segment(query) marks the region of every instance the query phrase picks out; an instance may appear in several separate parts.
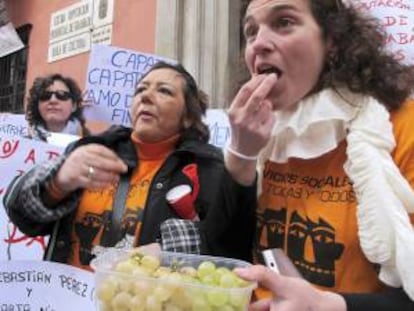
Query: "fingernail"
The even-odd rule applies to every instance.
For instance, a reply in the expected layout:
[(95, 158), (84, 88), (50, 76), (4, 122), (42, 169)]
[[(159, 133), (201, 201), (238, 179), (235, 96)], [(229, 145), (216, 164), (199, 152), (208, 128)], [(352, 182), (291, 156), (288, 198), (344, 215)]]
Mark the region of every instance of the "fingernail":
[(247, 273), (247, 269), (246, 268), (238, 267), (239, 268), (235, 268), (233, 271), (239, 275), (245, 275)]
[(275, 77), (277, 79), (278, 78), (278, 74), (276, 73), (271, 73), (270, 76)]

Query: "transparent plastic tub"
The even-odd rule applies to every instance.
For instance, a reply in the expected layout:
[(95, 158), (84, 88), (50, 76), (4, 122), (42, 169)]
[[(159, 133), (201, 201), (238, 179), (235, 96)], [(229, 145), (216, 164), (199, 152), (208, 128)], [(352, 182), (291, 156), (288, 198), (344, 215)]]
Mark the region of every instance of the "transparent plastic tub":
[[(237, 267), (248, 267), (250, 263), (228, 258), (165, 252), (151, 253), (147, 252), (125, 251), (112, 249), (98, 256), (91, 262), (91, 266), (95, 271), (96, 295), (99, 311), (115, 310), (120, 311), (212, 311), (220, 310), (231, 311), (242, 311), (247, 310), (253, 290), (257, 287), (257, 284), (241, 280), (230, 271)], [(157, 264), (157, 258), (159, 262), (158, 268), (154, 268)]]

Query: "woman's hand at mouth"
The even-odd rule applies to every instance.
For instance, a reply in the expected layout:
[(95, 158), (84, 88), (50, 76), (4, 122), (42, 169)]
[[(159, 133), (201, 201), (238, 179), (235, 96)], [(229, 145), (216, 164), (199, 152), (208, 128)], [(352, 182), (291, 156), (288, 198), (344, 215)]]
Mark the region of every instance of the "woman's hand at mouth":
[(232, 130), (230, 148), (248, 156), (257, 156), (260, 150), (265, 146), (269, 139), (275, 120), (272, 111), (272, 106), (270, 101), (267, 97), (277, 80), (275, 72), (270, 74), (253, 76), (251, 80), (246, 83), (240, 90), (233, 101), (228, 113)]
[(235, 180), (243, 184), (251, 184), (255, 177), (255, 161), (261, 149), (266, 145), (270, 138), (275, 121), (275, 117), (272, 111), (272, 102), (267, 98), (277, 80), (277, 75), (274, 73), (253, 76), (239, 91), (228, 110), (228, 114), (231, 127), (231, 139), (227, 149), (226, 164), (227, 168)]

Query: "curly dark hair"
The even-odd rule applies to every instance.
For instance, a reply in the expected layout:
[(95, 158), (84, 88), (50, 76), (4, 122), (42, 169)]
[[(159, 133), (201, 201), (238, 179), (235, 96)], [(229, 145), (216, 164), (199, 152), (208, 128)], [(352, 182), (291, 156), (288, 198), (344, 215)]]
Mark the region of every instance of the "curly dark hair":
[(202, 119), (205, 115), (208, 107), (208, 95), (200, 89), (192, 75), (180, 64), (173, 64), (162, 61), (158, 61), (141, 77), (140, 81), (152, 71), (159, 69), (170, 69), (176, 71), (183, 78), (185, 83), (184, 88), (184, 93), (186, 116), (191, 122), (190, 128), (183, 128), (181, 134), (181, 139), (185, 139), (187, 137), (194, 137), (204, 142), (208, 142), (210, 135), (208, 126), (204, 123)]
[[(391, 53), (386, 50), (386, 35), (378, 19), (364, 15), (351, 6), (344, 6), (340, 0), (309, 0), (312, 13), (322, 32), (323, 39), (332, 41), (333, 50), (326, 58), (325, 64), (318, 83), (310, 94), (317, 92), (324, 88), (330, 87), (335, 88), (345, 86), (355, 93), (367, 94), (375, 98), (391, 111), (399, 108), (414, 90), (414, 66), (400, 63)], [(255, 0), (243, 0), (242, 12), (245, 13), (250, 2)]]
[(82, 97), (82, 93), (80, 88), (76, 82), (71, 78), (56, 73), (42, 77), (37, 77), (34, 81), (32, 86), (29, 91), (29, 95), (27, 99), (26, 114), (26, 119), (31, 127), (35, 128), (40, 125), (47, 129), (47, 127), (39, 112), (39, 103), (40, 97), (47, 89), (51, 85), (56, 81), (60, 81), (68, 87), (73, 103), (76, 107), (76, 110), (70, 115), (69, 120), (73, 120), (77, 119), (81, 125), (82, 131), (81, 135), (84, 136), (89, 135), (89, 131), (85, 125), (85, 120), (83, 116)]

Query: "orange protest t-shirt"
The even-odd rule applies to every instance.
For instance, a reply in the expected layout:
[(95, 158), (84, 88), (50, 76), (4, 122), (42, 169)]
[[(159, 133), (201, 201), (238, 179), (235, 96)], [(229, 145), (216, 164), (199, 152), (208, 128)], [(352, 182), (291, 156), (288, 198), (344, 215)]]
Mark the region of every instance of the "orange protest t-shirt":
[[(137, 152), (139, 161), (138, 166), (133, 172), (130, 181), (130, 185), (126, 201), (126, 205), (122, 220), (122, 230), (125, 234), (123, 240), (117, 243), (118, 246), (125, 248), (132, 248), (135, 242), (138, 238), (142, 220), (142, 215), (151, 183), (153, 178), (165, 160), (168, 155), (173, 149), (178, 139), (177, 135), (165, 141), (154, 144), (147, 144), (139, 141), (133, 134), (131, 137), (137, 147)], [(108, 227), (112, 215), (113, 201), (116, 190), (112, 185), (111, 187), (95, 191), (89, 190), (84, 191), (76, 214), (71, 236), (71, 253), (67, 263), (85, 269), (90, 269), (89, 264), (91, 257), (93, 247), (100, 244), (101, 239), (103, 239)]]
[[(261, 194), (259, 198), (257, 233), (256, 241), (259, 250), (270, 248), (282, 248), (305, 278), (319, 288), (345, 293), (356, 292), (379, 292), (383, 287), (377, 276), (377, 267), (366, 259), (360, 247), (356, 217), (357, 199), (350, 180), (343, 169), (346, 158), (346, 142), (343, 141), (333, 150), (317, 158), (309, 160), (292, 159), (282, 164), (266, 162), (264, 168)], [(392, 114), (391, 119), (393, 123), (397, 145), (392, 154), (395, 162), (406, 179), (414, 186), (414, 132), (411, 125), (414, 119), (414, 102), (410, 101), (399, 111)], [(256, 257), (262, 258), (257, 252)]]

